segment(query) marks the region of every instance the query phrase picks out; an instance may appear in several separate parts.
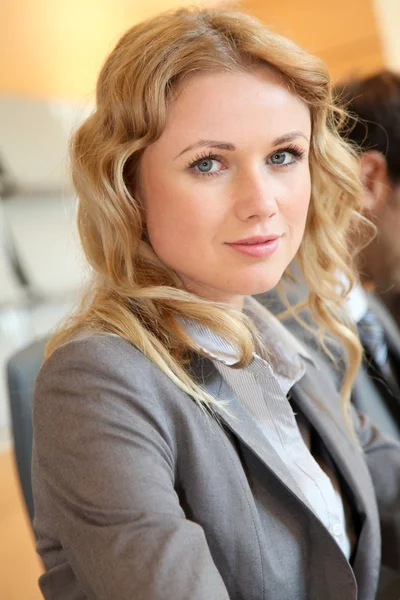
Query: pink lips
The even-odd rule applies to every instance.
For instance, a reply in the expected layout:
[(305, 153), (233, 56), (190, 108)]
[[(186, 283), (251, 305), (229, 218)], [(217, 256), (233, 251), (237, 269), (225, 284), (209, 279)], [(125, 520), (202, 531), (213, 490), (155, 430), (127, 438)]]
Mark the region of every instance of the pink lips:
[(281, 236), (277, 234), (272, 234), (264, 236), (255, 236), (251, 237), (231, 243), (227, 243), (228, 246), (246, 255), (259, 258), (271, 255), (277, 250)]

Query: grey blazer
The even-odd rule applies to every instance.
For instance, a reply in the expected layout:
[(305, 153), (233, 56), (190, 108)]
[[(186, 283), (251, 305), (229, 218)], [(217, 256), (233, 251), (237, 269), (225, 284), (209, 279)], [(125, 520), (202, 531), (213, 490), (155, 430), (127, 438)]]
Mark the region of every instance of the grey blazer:
[(135, 347), (115, 336), (93, 336), (63, 345), (45, 362), (37, 381), (34, 405), (34, 434), (33, 483), (38, 551), (47, 570), (39, 582), (46, 600), (374, 600), (381, 562), (380, 519), (385, 530), (392, 532), (391, 567), (400, 569), (400, 445), (382, 436), (366, 421), (353, 415), (363, 452), (347, 436), (336, 389), (321, 364), (319, 369), (309, 364), (306, 374), (296, 386), (296, 404), (321, 437), (336, 466), (345, 493), (353, 512), (358, 541), (350, 565), (335, 541), (308, 506), (274, 450), (208, 359), (198, 358), (192, 365), (194, 375), (215, 397), (229, 401), (230, 417), (218, 408), (218, 419), (206, 415)]

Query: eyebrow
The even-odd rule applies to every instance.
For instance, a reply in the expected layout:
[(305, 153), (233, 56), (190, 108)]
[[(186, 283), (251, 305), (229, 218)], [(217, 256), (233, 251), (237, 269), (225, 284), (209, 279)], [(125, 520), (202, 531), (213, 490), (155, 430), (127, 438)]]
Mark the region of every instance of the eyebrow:
[[(174, 160), (175, 160), (185, 153), (191, 150), (202, 148), (215, 148), (228, 151), (232, 151), (236, 150), (235, 145), (231, 143), (213, 140), (200, 139), (196, 142), (190, 145), (185, 148), (176, 156)], [(303, 137), (308, 143), (309, 141), (308, 137), (302, 132), (300, 131), (294, 131), (283, 135), (277, 138), (272, 142), (272, 146), (278, 146), (285, 143), (288, 143), (299, 137)]]

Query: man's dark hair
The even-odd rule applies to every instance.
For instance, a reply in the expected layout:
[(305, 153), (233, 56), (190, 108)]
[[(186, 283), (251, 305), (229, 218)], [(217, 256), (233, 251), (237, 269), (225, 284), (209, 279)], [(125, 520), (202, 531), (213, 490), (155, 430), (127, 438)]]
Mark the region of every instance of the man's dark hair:
[(351, 122), (349, 129), (346, 133), (346, 138), (359, 146), (364, 151), (374, 149), (385, 155), (388, 166), (388, 174), (393, 181), (400, 180), (400, 75), (385, 70), (367, 78), (351, 81), (346, 84), (340, 85), (335, 89), (341, 105), (342, 103), (352, 117), (357, 119), (356, 123)]

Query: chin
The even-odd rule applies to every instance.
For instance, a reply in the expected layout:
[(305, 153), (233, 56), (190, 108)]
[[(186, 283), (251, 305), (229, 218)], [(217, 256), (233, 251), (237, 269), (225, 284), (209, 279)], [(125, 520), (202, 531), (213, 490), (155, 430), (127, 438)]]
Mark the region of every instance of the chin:
[(276, 275), (276, 277), (270, 275), (268, 278), (257, 278), (247, 282), (243, 282), (243, 284), (237, 292), (238, 295), (249, 296), (265, 293), (271, 290), (276, 287), (283, 275), (283, 274)]

